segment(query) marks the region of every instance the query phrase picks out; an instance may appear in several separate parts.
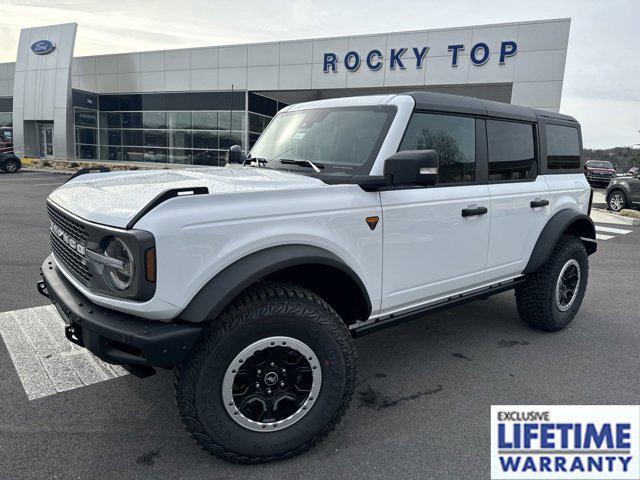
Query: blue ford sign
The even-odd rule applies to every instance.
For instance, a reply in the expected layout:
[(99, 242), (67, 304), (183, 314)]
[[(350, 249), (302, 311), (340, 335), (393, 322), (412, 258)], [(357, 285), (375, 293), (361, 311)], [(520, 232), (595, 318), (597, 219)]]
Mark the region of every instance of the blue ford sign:
[(37, 55), (46, 55), (51, 53), (55, 50), (56, 46), (52, 41), (46, 40), (41, 40), (34, 42), (31, 46), (31, 50)]
[[(323, 65), (323, 73), (337, 72), (339, 63), (342, 63), (348, 72), (356, 72), (363, 63), (372, 71), (381, 70), (383, 63), (383, 53), (376, 48), (362, 55), (356, 51), (349, 51), (343, 58), (339, 59), (337, 54), (332, 52), (324, 52)], [(406, 64), (412, 64), (417, 69), (421, 69), (425, 63), (430, 46), (414, 47), (391, 48), (388, 59), (390, 70), (406, 70)], [(486, 64), (491, 54), (489, 47), (486, 43), (479, 42), (473, 45), (469, 52), (469, 56), (472, 64), (478, 66)], [(514, 56), (517, 52), (517, 44), (513, 41), (503, 41), (500, 46), (499, 57), (499, 64), (504, 65), (508, 57)], [(465, 51), (465, 44), (448, 45), (448, 51), (451, 55), (451, 66), (457, 68), (459, 53)], [(412, 55), (410, 59), (402, 58), (409, 50)]]

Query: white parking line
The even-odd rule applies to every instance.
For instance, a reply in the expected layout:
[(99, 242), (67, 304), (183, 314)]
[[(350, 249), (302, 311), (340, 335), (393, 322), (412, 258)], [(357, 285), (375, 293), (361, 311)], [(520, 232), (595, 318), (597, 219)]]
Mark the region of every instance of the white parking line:
[(614, 236), (612, 235), (596, 234), (596, 239), (599, 240), (608, 240), (612, 238), (614, 238)]
[(632, 230), (628, 230), (615, 228), (596, 225), (596, 230), (599, 231), (610, 233), (621, 234), (625, 234), (632, 233)]
[(32, 400), (119, 377), (128, 374), (124, 369), (100, 361), (87, 350), (68, 341), (64, 334), (64, 323), (53, 305), (0, 313), (0, 332), (14, 364), (28, 399)]

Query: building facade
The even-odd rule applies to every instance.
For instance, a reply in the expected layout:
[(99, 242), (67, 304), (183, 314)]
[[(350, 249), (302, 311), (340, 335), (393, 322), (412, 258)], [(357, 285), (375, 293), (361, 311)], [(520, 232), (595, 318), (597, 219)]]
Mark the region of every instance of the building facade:
[(68, 24), (22, 29), (15, 63), (0, 64), (0, 134), (12, 136), (17, 155), (43, 158), (218, 165), (224, 161), (228, 147), (237, 143), (248, 150), (278, 110), (287, 104), (333, 97), (424, 90), (473, 96), (559, 112), (570, 24), (569, 18), (552, 20), (343, 37), (80, 57), (73, 57), (77, 24)]

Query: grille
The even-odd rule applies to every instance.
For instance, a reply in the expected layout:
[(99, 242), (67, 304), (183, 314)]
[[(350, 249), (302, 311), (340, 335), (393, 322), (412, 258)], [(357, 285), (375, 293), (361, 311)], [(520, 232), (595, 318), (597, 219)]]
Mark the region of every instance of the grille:
[(50, 220), (63, 229), (67, 233), (77, 240), (87, 241), (88, 235), (85, 226), (64, 213), (48, 204), (47, 205), (48, 213)]
[[(83, 256), (63, 242), (60, 238), (50, 232), (50, 239), (53, 251), (56, 256), (71, 272), (77, 278), (86, 283), (90, 281), (92, 275)], [(73, 238), (84, 243), (88, 237), (85, 226), (71, 218), (50, 205), (47, 204), (48, 213), (51, 220), (54, 223)]]
[(84, 258), (79, 254), (71, 249), (62, 241), (52, 233), (50, 233), (50, 237), (52, 246), (52, 250), (58, 259), (60, 259), (65, 266), (78, 278), (87, 282), (93, 277), (89, 270), (87, 265), (83, 264)]

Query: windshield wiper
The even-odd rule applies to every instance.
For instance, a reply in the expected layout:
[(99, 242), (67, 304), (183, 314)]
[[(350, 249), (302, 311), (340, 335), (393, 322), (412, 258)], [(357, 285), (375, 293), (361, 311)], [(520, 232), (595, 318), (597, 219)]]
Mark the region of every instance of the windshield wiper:
[(303, 160), (283, 159), (279, 159), (280, 163), (285, 164), (291, 164), (310, 167), (314, 169), (315, 173), (320, 173), (324, 166), (323, 164), (315, 163), (310, 160)]

